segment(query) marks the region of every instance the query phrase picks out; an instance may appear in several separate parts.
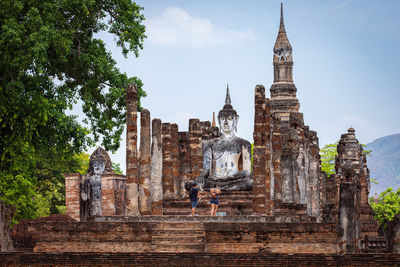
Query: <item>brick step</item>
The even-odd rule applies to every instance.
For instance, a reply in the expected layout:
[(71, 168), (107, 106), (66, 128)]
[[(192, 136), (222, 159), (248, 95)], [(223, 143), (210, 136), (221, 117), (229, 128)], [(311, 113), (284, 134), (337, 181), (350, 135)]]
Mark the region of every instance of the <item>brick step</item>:
[[(164, 215), (174, 216), (190, 216), (191, 214), (191, 209), (187, 208), (185, 209), (169, 209), (164, 211)], [(222, 209), (218, 208), (218, 212), (226, 212), (227, 217), (228, 216), (237, 215), (252, 215), (252, 213), (253, 213), (251, 209), (246, 209), (241, 211), (241, 214), (237, 214), (230, 209)], [(197, 208), (196, 210), (196, 214), (198, 215), (205, 216), (210, 216), (210, 208), (206, 209)]]
[[(220, 204), (218, 205), (221, 206), (229, 206), (248, 205), (252, 205), (252, 200), (247, 200), (249, 199), (243, 200), (238, 200), (226, 201), (223, 199), (219, 199)], [(168, 207), (187, 206), (192, 204), (189, 200), (177, 200), (173, 201), (169, 200), (170, 201), (165, 201), (163, 204), (164, 207)], [(203, 205), (207, 206), (211, 206), (210, 201), (209, 199), (204, 200), (202, 199), (197, 202), (198, 207), (199, 206)]]
[(160, 238), (153, 238), (152, 240), (152, 244), (156, 244), (158, 245), (162, 244), (171, 245), (195, 245), (204, 244), (204, 235), (203, 237), (197, 238), (190, 237), (182, 238), (183, 237), (177, 238), (171, 238), (173, 237), (164, 238), (158, 237)]
[(197, 230), (204, 231), (204, 226), (202, 223), (196, 222), (161, 222), (156, 226), (156, 230), (173, 230), (178, 231)]
[(204, 229), (202, 230), (170, 230), (166, 229), (164, 230), (154, 230), (153, 232), (153, 236), (169, 236), (180, 237), (184, 237), (190, 235), (188, 234), (189, 232), (191, 236), (204, 236)]
[(154, 250), (152, 251), (159, 252), (173, 252), (178, 253), (185, 252), (200, 253), (204, 251), (204, 247), (203, 244), (155, 244), (153, 247)]

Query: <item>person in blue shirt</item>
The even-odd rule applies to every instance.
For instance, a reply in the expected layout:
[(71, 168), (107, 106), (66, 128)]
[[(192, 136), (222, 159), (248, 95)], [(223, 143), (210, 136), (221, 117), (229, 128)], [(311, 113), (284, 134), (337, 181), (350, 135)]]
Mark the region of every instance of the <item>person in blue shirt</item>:
[(198, 194), (197, 183), (192, 183), (192, 186), (189, 192), (189, 197), (192, 205), (192, 209), (191, 216), (194, 216), (195, 214), (195, 210), (197, 206), (198, 196)]

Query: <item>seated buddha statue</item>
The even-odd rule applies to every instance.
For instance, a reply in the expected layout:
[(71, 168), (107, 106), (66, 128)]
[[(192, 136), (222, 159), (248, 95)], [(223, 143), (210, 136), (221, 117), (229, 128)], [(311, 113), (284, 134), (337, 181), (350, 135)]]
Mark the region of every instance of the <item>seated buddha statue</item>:
[(222, 190), (251, 190), (252, 186), (252, 178), (250, 177), (251, 167), (251, 145), (248, 141), (238, 137), (235, 134), (239, 117), (237, 113), (232, 107), (228, 86), (226, 95), (225, 104), (218, 114), (218, 121), (221, 133), (219, 138), (203, 142), (203, 171), (200, 176), (196, 181), (203, 189), (208, 189), (216, 184)]

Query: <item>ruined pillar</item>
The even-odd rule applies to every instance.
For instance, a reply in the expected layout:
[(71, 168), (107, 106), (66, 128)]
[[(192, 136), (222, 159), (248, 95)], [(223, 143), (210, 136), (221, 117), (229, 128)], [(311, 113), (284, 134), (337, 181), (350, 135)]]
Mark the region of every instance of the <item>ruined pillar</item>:
[(127, 124), (126, 157), (126, 174), (127, 178), (126, 183), (126, 216), (135, 216), (139, 215), (138, 200), (138, 175), (137, 142), (137, 119), (138, 99), (137, 88), (135, 84), (129, 84), (127, 87)]
[(180, 166), (179, 157), (179, 140), (178, 125), (176, 124), (171, 124), (171, 141), (172, 149), (171, 147), (172, 167), (172, 175), (173, 195), (173, 199), (177, 199), (181, 198), (181, 184), (180, 171), (179, 164)]
[(160, 119), (152, 119), (152, 135), (151, 158), (151, 182), (152, 186), (151, 191), (152, 200), (151, 207), (151, 214), (156, 215), (163, 215), (163, 202), (162, 204), (163, 196), (162, 173), (163, 154), (162, 154), (161, 121)]
[(180, 164), (179, 166), (180, 170), (181, 184), (181, 196), (185, 196), (186, 192), (185, 185), (185, 183), (190, 181), (191, 179), (191, 158), (190, 154), (189, 137), (189, 132), (179, 132), (179, 160)]
[(151, 211), (151, 202), (152, 202), (150, 189), (151, 190), (150, 170), (151, 168), (151, 156), (150, 149), (151, 145), (150, 134), (150, 112), (146, 109), (141, 110), (141, 116), (140, 123), (141, 121), (140, 142), (139, 169), (139, 208), (140, 214), (145, 215), (150, 215)]
[(274, 122), (273, 121), (274, 126), (272, 130), (272, 152), (273, 150), (272, 157), (273, 174), (274, 180), (274, 205), (275, 203), (276, 202), (282, 202), (282, 178), (281, 167), (282, 145), (282, 135), (280, 131), (280, 127), (278, 119), (273, 118)]
[(265, 118), (265, 88), (261, 85), (257, 85), (255, 89), (255, 108), (254, 129), (253, 136), (254, 140), (253, 159), (253, 188), (252, 186), (253, 194), (253, 212), (260, 214), (266, 214), (266, 203), (267, 199), (266, 192), (266, 158), (265, 135), (266, 131)]
[(203, 159), (202, 156), (202, 134), (200, 128), (200, 123), (199, 119), (190, 119), (189, 122), (189, 141), (191, 160), (191, 164), (192, 168), (191, 172), (191, 177), (194, 181), (199, 176), (202, 170)]
[(321, 183), (320, 160), (318, 140), (317, 134), (315, 131), (311, 131), (310, 149), (309, 170), (309, 186), (311, 202), (311, 206), (307, 208), (308, 214), (317, 218), (320, 219), (321, 212), (320, 209), (320, 191)]
[(266, 215), (271, 214), (274, 205), (273, 198), (273, 191), (274, 187), (273, 186), (274, 182), (273, 167), (272, 159), (273, 155), (272, 142), (272, 129), (270, 108), (269, 103), (269, 99), (265, 99), (265, 133), (264, 137), (265, 151), (265, 175), (266, 173), (265, 180), (265, 199)]
[(359, 169), (360, 165), (359, 151), (361, 146), (355, 136), (353, 128), (350, 128), (346, 134), (342, 134), (341, 138), (337, 147), (338, 154), (335, 160), (336, 179), (339, 184), (339, 201), (338, 205), (339, 209), (339, 245), (341, 253), (357, 253), (360, 248), (360, 244), (359, 241), (361, 232), (360, 219), (360, 213), (361, 201)]
[(171, 128), (171, 123), (162, 123), (162, 159), (163, 157), (162, 164), (162, 172), (163, 176), (162, 180), (163, 186), (163, 199), (171, 199), (174, 197), (173, 178), (173, 168), (172, 151)]

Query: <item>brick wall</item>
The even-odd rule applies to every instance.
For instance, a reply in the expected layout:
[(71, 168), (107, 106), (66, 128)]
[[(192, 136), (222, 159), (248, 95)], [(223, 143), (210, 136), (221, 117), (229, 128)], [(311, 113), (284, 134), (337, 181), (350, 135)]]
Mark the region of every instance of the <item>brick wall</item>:
[[(31, 220), (25, 223), (26, 236), (20, 237), (17, 248), (21, 251), (48, 252), (163, 252), (162, 247), (155, 246), (156, 238), (162, 232), (169, 232), (165, 236), (165, 242), (170, 245), (180, 240), (175, 238), (185, 233), (190, 236), (193, 229), (193, 235), (198, 235), (203, 231), (204, 241), (198, 244), (197, 251), (205, 253), (256, 253), (260, 252), (277, 253), (338, 253), (336, 226), (332, 224), (304, 223), (275, 223), (241, 222), (230, 223), (224, 222), (177, 222), (179, 227), (171, 228), (171, 223), (149, 222), (37, 222)], [(185, 245), (179, 244), (184, 251)]]

